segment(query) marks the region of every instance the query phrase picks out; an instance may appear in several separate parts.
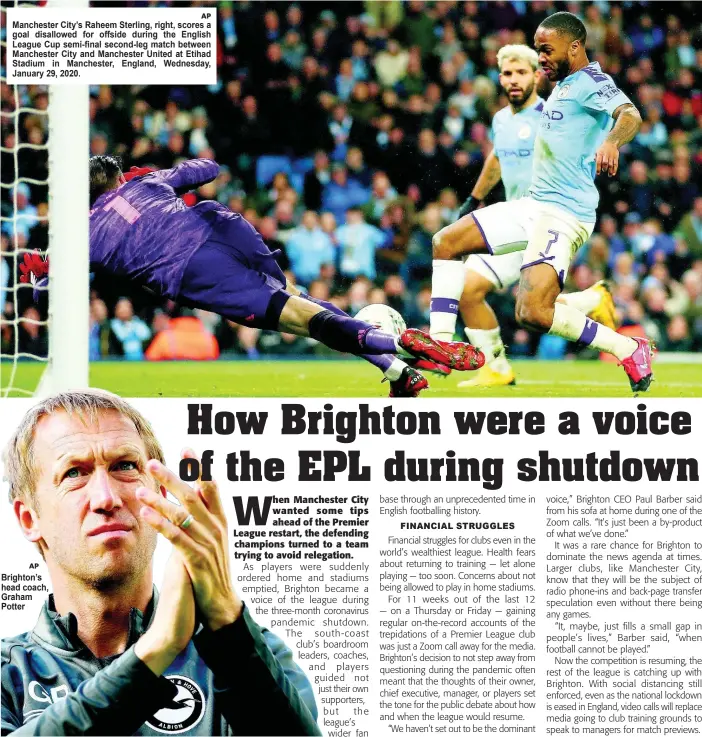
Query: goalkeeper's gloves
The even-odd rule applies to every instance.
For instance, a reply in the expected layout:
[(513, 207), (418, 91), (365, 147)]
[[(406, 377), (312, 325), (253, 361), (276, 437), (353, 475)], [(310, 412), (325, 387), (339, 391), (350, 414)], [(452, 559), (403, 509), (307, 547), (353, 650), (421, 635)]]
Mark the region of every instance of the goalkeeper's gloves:
[(483, 201), (471, 195), (465, 201), (459, 210), (458, 215), (459, 219), (479, 208)]
[[(158, 171), (157, 169), (150, 167), (131, 167), (128, 173), (123, 173), (120, 183), (123, 184), (134, 178)], [(197, 203), (197, 197), (191, 192), (187, 192), (180, 196), (186, 206), (191, 207)]]
[(123, 173), (121, 183), (125, 183), (136, 177), (145, 175), (156, 171), (156, 169), (151, 167), (131, 167), (128, 173)]
[(38, 303), (41, 296), (41, 291), (48, 286), (48, 280), (49, 262), (48, 255), (44, 260), (41, 256), (38, 250), (33, 252), (24, 254), (23, 262), (19, 266), (20, 273), (19, 282), (27, 284), (32, 284), (34, 301)]

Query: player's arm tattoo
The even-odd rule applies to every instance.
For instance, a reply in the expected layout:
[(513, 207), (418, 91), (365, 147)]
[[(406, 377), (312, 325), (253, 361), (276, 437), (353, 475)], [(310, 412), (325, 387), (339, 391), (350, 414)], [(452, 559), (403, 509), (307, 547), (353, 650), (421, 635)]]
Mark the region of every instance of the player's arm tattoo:
[(494, 187), (501, 180), (501, 170), (499, 160), (492, 150), (486, 159), (480, 174), (471, 194), (475, 199), (483, 200)]
[(633, 139), (640, 129), (642, 122), (641, 115), (635, 106), (628, 103), (617, 108), (614, 112), (613, 116), (616, 122), (613, 128), (607, 136), (606, 141), (615, 145), (619, 148)]
[(539, 287), (539, 280), (534, 278), (536, 271), (536, 276), (538, 276), (539, 269), (534, 269), (532, 266), (520, 272), (520, 278), (519, 289), (524, 292), (535, 292)]

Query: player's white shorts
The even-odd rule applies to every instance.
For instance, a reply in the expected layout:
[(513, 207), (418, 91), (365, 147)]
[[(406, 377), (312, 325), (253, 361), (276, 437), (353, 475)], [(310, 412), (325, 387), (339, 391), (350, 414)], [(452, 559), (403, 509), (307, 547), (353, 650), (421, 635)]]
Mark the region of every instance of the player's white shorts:
[(506, 289), (519, 281), (524, 251), (515, 252), (501, 255), (477, 254), (472, 254), (465, 260), (465, 270), (476, 272), (494, 285), (496, 289)]
[(492, 255), (499, 256), (520, 251), (523, 259), (520, 269), (545, 262), (555, 269), (562, 287), (569, 269), (570, 263), (575, 253), (591, 235), (595, 224), (580, 221), (573, 215), (558, 206), (537, 201), (528, 196), (517, 200), (497, 203), (472, 213)]

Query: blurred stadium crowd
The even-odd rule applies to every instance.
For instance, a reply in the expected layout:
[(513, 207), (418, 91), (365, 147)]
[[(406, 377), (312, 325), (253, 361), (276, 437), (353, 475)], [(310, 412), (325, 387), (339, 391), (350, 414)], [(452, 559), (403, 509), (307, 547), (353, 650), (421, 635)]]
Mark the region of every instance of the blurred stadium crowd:
[[(214, 158), (222, 167), (218, 179), (188, 196), (190, 202), (216, 198), (254, 223), (272, 249), (276, 249), (291, 281), (353, 313), (369, 302), (388, 302), (416, 327), (428, 325), (432, 234), (456, 217), (458, 207), (470, 192), (490, 147), (489, 131), (492, 115), (507, 103), (498, 84), (497, 50), (506, 43), (532, 43), (534, 30), (545, 16), (563, 8), (579, 15), (587, 26), (589, 55), (608, 71), (641, 110), (645, 122), (635, 140), (623, 149), (619, 176), (599, 181), (601, 200), (596, 231), (576, 257), (567, 289), (584, 289), (603, 277), (610, 280), (623, 325), (641, 325), (663, 351), (700, 351), (702, 340), (702, 3), (570, 2), (435, 2), (386, 0), (381, 2), (310, 3), (219, 2), (218, 84), (211, 87), (99, 87), (91, 90), (91, 154), (116, 153), (129, 165), (169, 167), (186, 157)], [(186, 332), (209, 336), (193, 342), (212, 355), (223, 349), (252, 355), (309, 353), (319, 349), (303, 339), (230, 326), (209, 313), (182, 319), (176, 304), (156, 303), (148, 293), (97, 275), (94, 280), (91, 307), (91, 353), (94, 359), (111, 355), (166, 357)], [(47, 151), (15, 146), (46, 141), (46, 88), (12, 88), (2, 84), (2, 257), (0, 261), (0, 300), (6, 320), (15, 316), (11, 288), (18, 278), (11, 255), (15, 245), (43, 250), (47, 244), (47, 187), (15, 182), (17, 174), (37, 180), (46, 179)], [(492, 297), (511, 356), (538, 355), (540, 341), (514, 324), (512, 292)], [(19, 290), (19, 350), (39, 354), (46, 351), (45, 328), (32, 322), (40, 317), (29, 290)], [(14, 347), (13, 325), (3, 322), (3, 352)], [(17, 103), (36, 110), (14, 115)], [(499, 186), (490, 199), (504, 197)]]

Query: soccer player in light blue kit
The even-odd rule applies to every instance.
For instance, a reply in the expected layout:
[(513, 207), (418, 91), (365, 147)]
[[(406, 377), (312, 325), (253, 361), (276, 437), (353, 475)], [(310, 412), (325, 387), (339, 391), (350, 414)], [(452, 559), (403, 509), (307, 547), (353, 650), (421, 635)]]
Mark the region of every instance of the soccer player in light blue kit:
[[(488, 156), (471, 194), (459, 211), (461, 217), (476, 210), (501, 178), (507, 201), (528, 197), (531, 182), (535, 140), (544, 102), (536, 93), (540, 73), (537, 52), (525, 45), (506, 45), (499, 50), (497, 57), (501, 85), (510, 103), (495, 114), (492, 123), (493, 149)], [(470, 255), (465, 262), (465, 284), (459, 307), (469, 342), (484, 353), (486, 361), (473, 378), (458, 384), (460, 388), (509, 385), (515, 383), (515, 374), (507, 359), (496, 316), (486, 300), (486, 295), (496, 290), (509, 288), (519, 281), (524, 252), (517, 251), (501, 255)], [(559, 295), (558, 301), (570, 305), (609, 327), (615, 327), (613, 299), (606, 286), (600, 282), (585, 291)], [(480, 212), (474, 214), (474, 219), (480, 224)]]
[(585, 49), (586, 32), (583, 23), (572, 13), (560, 12), (549, 16), (538, 28), (534, 37), (540, 65), (549, 80), (557, 83), (543, 109), (536, 140), (530, 197), (496, 204), (466, 216), (438, 232), (433, 239), (433, 264), (431, 330), (434, 338), (453, 334), (464, 281), (463, 257), (473, 253), (501, 254), (524, 250), (516, 312), (518, 322), (531, 330), (557, 335), (614, 355), (624, 368), (634, 392), (647, 391), (652, 379), (650, 341), (624, 336), (590, 318), (572, 306), (557, 302), (572, 256), (594, 230), (598, 194), (593, 178), (602, 172), (614, 176), (618, 171), (619, 149), (636, 135), (641, 125), (640, 113), (596, 63), (589, 63)]

